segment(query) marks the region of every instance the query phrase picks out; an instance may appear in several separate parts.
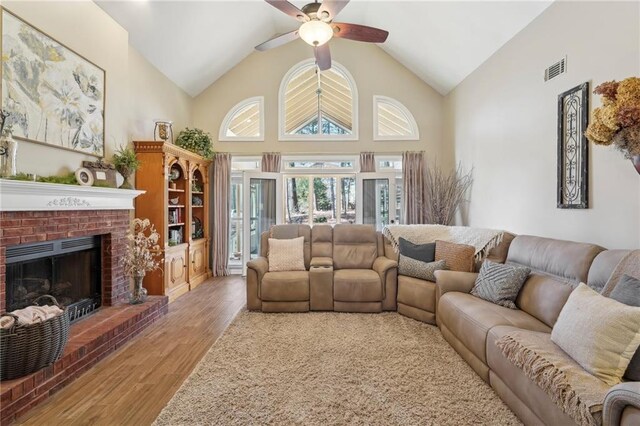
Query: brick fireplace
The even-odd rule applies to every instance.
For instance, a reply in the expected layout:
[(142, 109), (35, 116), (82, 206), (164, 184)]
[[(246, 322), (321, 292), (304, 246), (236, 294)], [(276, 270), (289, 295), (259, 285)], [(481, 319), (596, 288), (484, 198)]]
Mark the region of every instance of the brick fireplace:
[(34, 243), (64, 240), (81, 237), (94, 237), (99, 240), (100, 253), (99, 274), (101, 306), (93, 313), (72, 324), (68, 343), (61, 358), (52, 365), (25, 377), (0, 382), (0, 423), (5, 424), (14, 420), (78, 377), (96, 363), (118, 348), (168, 311), (168, 298), (164, 296), (152, 296), (145, 304), (130, 306), (127, 302), (131, 284), (119, 261), (124, 254), (134, 199), (141, 191), (85, 187), (0, 180), (0, 312), (5, 312), (7, 305), (7, 247), (12, 252), (22, 245), (28, 248)]

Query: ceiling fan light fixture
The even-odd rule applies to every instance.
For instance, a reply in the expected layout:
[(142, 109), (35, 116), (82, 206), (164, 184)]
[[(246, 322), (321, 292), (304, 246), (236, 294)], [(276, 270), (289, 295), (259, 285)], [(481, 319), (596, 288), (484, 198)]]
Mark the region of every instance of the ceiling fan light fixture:
[(333, 28), (328, 24), (319, 20), (312, 20), (302, 24), (299, 29), (299, 36), (307, 43), (312, 46), (320, 46), (328, 42), (333, 37)]

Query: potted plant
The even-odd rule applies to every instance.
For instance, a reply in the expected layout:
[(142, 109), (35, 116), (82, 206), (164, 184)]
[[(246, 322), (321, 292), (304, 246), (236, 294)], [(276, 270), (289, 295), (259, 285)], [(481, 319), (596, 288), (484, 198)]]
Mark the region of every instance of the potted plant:
[(128, 232), (127, 237), (129, 243), (127, 246), (125, 256), (123, 257), (122, 264), (126, 273), (134, 279), (134, 288), (130, 300), (130, 304), (136, 304), (143, 303), (147, 297), (147, 291), (143, 286), (143, 279), (147, 272), (153, 271), (159, 267), (159, 261), (156, 259), (159, 254), (160, 248), (158, 244), (160, 236), (148, 219), (143, 219), (135, 218), (133, 221), (133, 230)]
[(112, 161), (115, 166), (117, 171), (124, 177), (124, 181), (119, 188), (126, 189), (134, 189), (134, 186), (129, 182), (128, 178), (139, 168), (140, 164), (133, 149), (129, 147), (120, 146), (113, 155)]
[(592, 142), (599, 145), (613, 145), (624, 154), (626, 158), (631, 159), (638, 173), (640, 174), (640, 77), (631, 77), (619, 82), (613, 81), (603, 83), (595, 88), (594, 93), (602, 96), (602, 106), (594, 109), (591, 121), (585, 133), (586, 137)]
[(194, 129), (186, 128), (179, 133), (176, 140), (175, 145), (179, 146), (208, 159), (213, 157), (213, 153), (210, 135), (202, 130), (195, 128)]

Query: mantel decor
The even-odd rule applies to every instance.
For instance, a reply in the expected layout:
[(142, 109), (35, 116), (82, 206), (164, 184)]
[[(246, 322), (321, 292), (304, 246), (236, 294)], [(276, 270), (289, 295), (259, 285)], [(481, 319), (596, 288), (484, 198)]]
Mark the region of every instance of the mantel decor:
[(588, 208), (588, 142), (584, 134), (588, 124), (589, 98), (589, 83), (586, 82), (563, 93), (558, 96), (558, 121), (557, 184), (557, 208), (584, 209)]
[(594, 109), (592, 121), (586, 132), (586, 137), (592, 142), (598, 145), (613, 145), (624, 154), (626, 158), (631, 159), (636, 170), (640, 175), (640, 77), (631, 77), (619, 82), (613, 81), (603, 83), (595, 88), (594, 93), (602, 96), (602, 106)]
[(99, 67), (5, 9), (1, 7), (2, 31), (2, 110), (10, 114), (8, 125), (13, 126), (13, 137), (19, 140), (26, 140), (99, 157), (104, 157), (104, 129), (105, 71)]

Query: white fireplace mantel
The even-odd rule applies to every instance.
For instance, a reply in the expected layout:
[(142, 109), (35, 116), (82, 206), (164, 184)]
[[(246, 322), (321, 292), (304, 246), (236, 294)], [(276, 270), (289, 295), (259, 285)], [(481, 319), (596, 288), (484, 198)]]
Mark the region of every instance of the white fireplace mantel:
[(67, 210), (130, 210), (134, 209), (133, 201), (135, 197), (144, 193), (145, 191), (71, 185), (0, 179), (0, 211), (44, 211)]

